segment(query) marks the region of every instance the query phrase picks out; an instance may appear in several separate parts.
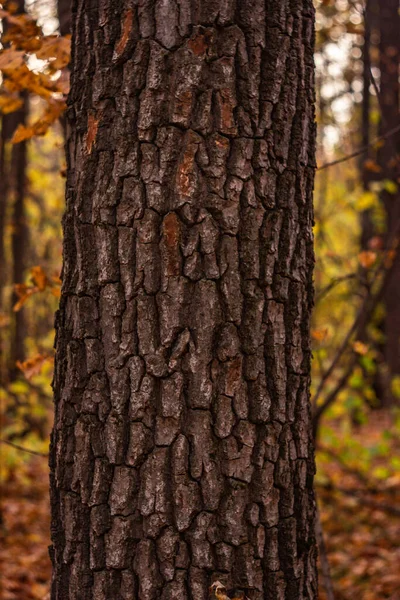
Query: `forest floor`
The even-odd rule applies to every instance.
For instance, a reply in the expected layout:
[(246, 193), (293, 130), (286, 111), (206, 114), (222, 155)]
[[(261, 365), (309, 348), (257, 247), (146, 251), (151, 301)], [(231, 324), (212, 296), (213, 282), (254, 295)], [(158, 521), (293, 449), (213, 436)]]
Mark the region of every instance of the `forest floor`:
[[(322, 468), (324, 477), (317, 479), (317, 489), (321, 513), (321, 518), (336, 600), (400, 600), (400, 504), (399, 500), (400, 476), (384, 483), (380, 489), (365, 490), (359, 473), (343, 466), (338, 460), (324, 461)], [(0, 525), (0, 600), (47, 600), (49, 596), (50, 561), (48, 553), (49, 537), (48, 469), (46, 458), (33, 457), (23, 477), (11, 476), (2, 491), (2, 518)], [(376, 427), (371, 423), (358, 429), (356, 435), (361, 438), (377, 436)], [(325, 600), (322, 575), (320, 576), (320, 599)], [(341, 482), (334, 485), (325, 481)]]

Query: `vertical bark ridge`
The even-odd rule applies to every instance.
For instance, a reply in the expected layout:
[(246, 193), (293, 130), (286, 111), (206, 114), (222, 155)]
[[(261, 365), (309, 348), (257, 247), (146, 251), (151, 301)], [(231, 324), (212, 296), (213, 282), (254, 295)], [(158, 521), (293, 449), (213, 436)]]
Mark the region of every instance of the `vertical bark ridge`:
[(311, 1), (218, 1), (160, 0), (141, 3), (75, 0), (73, 10), (72, 88), (68, 112), (69, 134), (62, 301), (57, 318), (57, 356), (54, 385), (56, 411), (51, 450), (53, 599), (207, 600), (209, 585), (217, 579), (247, 591), (250, 600), (316, 598), (313, 479), (314, 465), (309, 408), (310, 349), (309, 318), (312, 302), (312, 193), (314, 172), (313, 9)]

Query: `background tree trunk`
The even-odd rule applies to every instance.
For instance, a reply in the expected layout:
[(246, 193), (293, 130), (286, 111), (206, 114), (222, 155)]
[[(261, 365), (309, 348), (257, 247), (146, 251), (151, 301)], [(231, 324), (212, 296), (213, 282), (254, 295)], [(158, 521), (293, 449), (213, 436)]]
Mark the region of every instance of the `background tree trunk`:
[[(399, 125), (399, 80), (400, 46), (399, 32), (400, 28), (399, 5), (398, 0), (380, 0), (380, 88), (381, 128), (382, 132), (389, 131)], [(386, 378), (384, 404), (389, 405), (393, 403), (393, 396), (391, 390), (391, 382), (393, 377), (400, 374), (400, 253), (397, 252), (396, 263), (384, 297), (385, 315), (384, 329), (385, 339), (384, 354), (386, 366)], [(397, 182), (400, 175), (400, 133), (388, 138), (378, 153), (378, 159), (381, 170), (382, 179)], [(398, 229), (400, 220), (400, 191), (393, 193), (385, 189), (382, 193), (382, 200), (385, 207), (387, 218), (387, 240), (392, 239)]]
[[(28, 241), (28, 230), (26, 225), (25, 210), (27, 155), (27, 141), (22, 141), (12, 147), (11, 159), (12, 177), (14, 192), (14, 200), (12, 216), (12, 229), (11, 242), (13, 262), (12, 277), (13, 286), (24, 282)], [(22, 309), (14, 313), (14, 327), (11, 350), (10, 376), (12, 380), (20, 373), (15, 362), (25, 360), (25, 348), (26, 324), (24, 310)], [(23, 105), (16, 113), (18, 124), (25, 125), (28, 107), (28, 101), (25, 97)], [(12, 300), (13, 305), (18, 301), (18, 297), (14, 292)]]
[(51, 451), (53, 599), (207, 600), (209, 585), (217, 579), (246, 591), (249, 599), (316, 599), (315, 505), (312, 485), (314, 464), (309, 408), (310, 351), (309, 322), (313, 294), (312, 193), (315, 166), (314, 85), (313, 54), (314, 12), (311, 0), (225, 2), (145, 1), (138, 8), (127, 0), (75, 0), (73, 12), (72, 86), (67, 117), (69, 130), (62, 302), (57, 319), (54, 426)]
[(63, 36), (67, 35), (71, 33), (71, 0), (57, 0), (57, 10), (59, 22), (59, 30), (61, 35)]
[[(28, 100), (24, 96), (22, 106), (16, 112), (1, 116), (1, 121), (0, 184), (0, 263), (1, 267), (0, 282), (0, 311), (6, 309), (6, 312), (13, 314), (12, 332), (10, 344), (10, 348), (6, 350), (6, 342), (1, 334), (0, 341), (0, 354), (4, 356), (8, 355), (8, 361), (2, 358), (0, 362), (0, 369), (5, 379), (13, 380), (20, 372), (16, 366), (17, 359), (23, 361), (25, 357), (24, 344), (26, 329), (24, 310), (13, 313), (11, 306), (5, 307), (4, 288), (7, 282), (13, 285), (23, 283), (26, 265), (25, 260), (27, 250), (28, 236), (25, 220), (25, 206), (27, 151), (27, 143), (24, 141), (12, 146), (11, 140), (18, 126), (26, 124), (28, 109)], [(10, 215), (12, 228), (11, 241), (11, 250), (12, 262), (8, 274), (6, 266), (5, 241), (5, 232), (8, 210)], [(17, 0), (17, 13), (25, 12), (25, 0)], [(14, 304), (17, 300), (16, 294), (12, 294), (11, 303)], [(2, 26), (7, 30), (7, 24), (4, 19)]]

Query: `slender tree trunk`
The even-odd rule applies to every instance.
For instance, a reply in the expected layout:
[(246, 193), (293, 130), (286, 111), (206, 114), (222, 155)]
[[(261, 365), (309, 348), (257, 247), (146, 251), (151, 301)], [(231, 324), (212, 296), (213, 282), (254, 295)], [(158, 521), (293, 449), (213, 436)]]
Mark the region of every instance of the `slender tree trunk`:
[[(10, 114), (6, 116), (2, 115), (1, 120), (0, 157), (0, 313), (6, 312), (4, 291), (7, 281), (7, 276), (8, 266), (6, 258), (6, 243), (5, 239), (9, 181), (8, 172), (7, 149), (7, 133)], [(2, 381), (7, 381), (8, 366), (7, 362), (8, 348), (8, 333), (5, 328), (0, 328), (0, 376)]]
[[(5, 229), (8, 209), (11, 214), (12, 235), (11, 239), (10, 284), (22, 283), (24, 275), (26, 250), (28, 239), (24, 211), (26, 175), (26, 141), (11, 147), (11, 140), (15, 131), (20, 124), (25, 124), (28, 110), (28, 100), (24, 98), (23, 106), (15, 112), (2, 116), (1, 146), (0, 161), (0, 308), (14, 315), (12, 326), (12, 331), (9, 349), (4, 337), (0, 337), (1, 371), (4, 379), (13, 379), (18, 372), (15, 364), (17, 360), (24, 360), (24, 341), (26, 330), (24, 313), (23, 309), (17, 313), (12, 313), (11, 307), (4, 307), (4, 287), (7, 282), (7, 276), (8, 270), (5, 249)], [(17, 0), (17, 13), (25, 12), (25, 0)], [(5, 32), (7, 29), (7, 22), (3, 21), (2, 25)], [(17, 298), (13, 294), (12, 303), (16, 302)], [(8, 361), (4, 358), (8, 353)]]
[(309, 406), (310, 353), (309, 324), (313, 295), (312, 193), (315, 165), (313, 38), (314, 12), (311, 0), (183, 1), (149, 0), (136, 5), (127, 0), (75, 0), (73, 8), (72, 84), (68, 112), (68, 158), (62, 299), (57, 319), (57, 356), (54, 381), (55, 417), (51, 449), (53, 600), (206, 600), (214, 580), (246, 590), (249, 600), (317, 598), (313, 479), (314, 461)]
[(6, 156), (7, 148), (7, 117), (3, 115), (1, 119), (0, 158), (0, 311), (2, 311), (4, 301), (3, 294), (6, 281), (6, 265), (5, 242), (5, 232), (7, 208), (7, 202), (9, 179), (7, 175), (7, 160)]
[[(64, 36), (71, 34), (71, 0), (57, 0), (57, 8), (59, 23), (59, 30), (61, 35)], [(66, 138), (67, 132), (66, 128), (67, 124), (65, 115), (61, 115), (60, 121), (64, 134), (64, 138)], [(66, 66), (65, 70), (69, 75), (69, 70)]]
[(59, 26), (60, 34), (63, 36), (67, 35), (71, 33), (71, 0), (57, 0), (57, 9), (59, 22)]
[[(361, 143), (362, 147), (367, 147), (370, 142), (370, 120), (371, 98), (370, 92), (371, 78), (371, 58), (370, 54), (371, 46), (371, 8), (372, 0), (367, 0), (365, 5), (364, 14), (364, 35), (363, 56), (363, 89), (362, 112), (362, 139)], [(374, 235), (374, 226), (371, 217), (370, 210), (362, 211), (361, 218), (361, 247), (364, 251), (368, 249), (370, 240)], [(360, 159), (360, 169), (364, 191), (368, 191), (370, 180), (370, 172), (365, 167), (366, 155), (362, 155)]]
[[(12, 146), (11, 161), (12, 177), (14, 196), (14, 200), (12, 216), (12, 227), (11, 246), (13, 263), (12, 274), (12, 281), (14, 285), (23, 283), (25, 274), (28, 239), (28, 231), (26, 223), (25, 206), (26, 180), (27, 158), (27, 145), (26, 140)], [(24, 310), (22, 309), (14, 313), (14, 326), (11, 350), (11, 358), (10, 373), (11, 379), (15, 378), (19, 371), (16, 366), (17, 361), (23, 361), (25, 357), (25, 350), (26, 324)], [(28, 106), (28, 101), (25, 96), (23, 106), (15, 114), (18, 124), (26, 125), (26, 121)], [(15, 304), (18, 299), (17, 295), (13, 294), (12, 304)]]
[[(399, 81), (400, 47), (399, 33), (400, 29), (399, 0), (380, 0), (380, 104), (382, 113), (381, 126), (382, 131), (388, 131), (399, 125)], [(384, 402), (387, 406), (392, 403), (391, 382), (393, 377), (400, 374), (400, 253), (398, 253), (394, 270), (384, 298), (385, 314), (385, 321), (384, 325), (385, 341), (384, 355), (387, 369), (386, 378), (386, 392)], [(389, 138), (380, 150), (378, 155), (382, 179), (397, 182), (400, 172), (399, 154), (400, 150), (400, 134)], [(387, 240), (391, 239), (399, 226), (400, 214), (400, 192), (394, 193), (384, 189), (382, 195), (387, 217)]]

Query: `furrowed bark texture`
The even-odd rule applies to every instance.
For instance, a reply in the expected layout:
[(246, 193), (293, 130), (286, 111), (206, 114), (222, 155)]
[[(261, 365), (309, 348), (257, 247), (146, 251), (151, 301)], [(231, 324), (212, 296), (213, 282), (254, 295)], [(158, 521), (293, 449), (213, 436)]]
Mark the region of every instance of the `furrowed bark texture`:
[(53, 600), (159, 600), (207, 600), (209, 585), (216, 579), (245, 591), (251, 600), (316, 599), (313, 475), (314, 465), (309, 408), (310, 351), (309, 319), (312, 302), (312, 193), (314, 173), (313, 7), (311, 1), (158, 0), (154, 1), (76, 0), (73, 7), (72, 89), (69, 101), (68, 165), (62, 300), (57, 319), (57, 357), (54, 386), (56, 410), (51, 452)]

